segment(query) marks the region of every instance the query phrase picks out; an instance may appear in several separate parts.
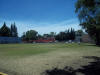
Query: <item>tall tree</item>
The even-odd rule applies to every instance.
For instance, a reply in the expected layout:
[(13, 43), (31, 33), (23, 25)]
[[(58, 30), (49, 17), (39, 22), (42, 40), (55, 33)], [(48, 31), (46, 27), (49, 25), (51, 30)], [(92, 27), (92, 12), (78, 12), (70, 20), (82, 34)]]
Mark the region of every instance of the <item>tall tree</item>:
[(23, 34), (21, 37), (23, 41), (26, 40), (26, 33), (24, 31)]
[(64, 32), (60, 32), (58, 35), (57, 34), (55, 39), (59, 41), (65, 41), (66, 39), (66, 33)]
[(75, 33), (74, 29), (71, 28), (70, 35), (70, 40), (75, 40)]
[(18, 34), (16, 24), (14, 23), (15, 35), (15, 37), (18, 37)]
[(76, 36), (81, 36), (85, 33), (81, 30), (77, 30), (76, 32)]
[(1, 27), (0, 29), (0, 37), (1, 35)]
[(71, 29), (66, 30), (65, 32), (61, 32), (57, 35), (56, 36), (55, 38), (57, 39), (55, 40), (62, 41), (75, 40), (75, 33), (74, 29), (71, 28)]
[(56, 33), (54, 32), (50, 32), (50, 36), (53, 37), (55, 37)]
[(76, 11), (75, 11), (78, 15), (79, 21), (80, 19), (80, 24), (89, 34), (95, 41), (96, 43), (96, 45), (100, 45), (100, 0), (77, 0), (76, 5)]
[(4, 23), (0, 30), (0, 35), (6, 37), (10, 37), (10, 28), (6, 26), (6, 25), (5, 21)]
[(11, 35), (13, 38), (14, 35), (14, 31), (13, 24), (11, 24), (11, 29), (10, 27), (11, 31)]
[(11, 24), (11, 36), (14, 37), (18, 37), (18, 34), (16, 24), (14, 23), (15, 24)]

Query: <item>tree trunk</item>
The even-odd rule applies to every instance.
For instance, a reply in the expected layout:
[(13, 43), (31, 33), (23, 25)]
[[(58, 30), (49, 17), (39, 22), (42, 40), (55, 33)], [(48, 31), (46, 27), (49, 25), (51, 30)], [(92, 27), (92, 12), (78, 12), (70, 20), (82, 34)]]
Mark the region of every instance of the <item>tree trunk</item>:
[(96, 45), (100, 46), (100, 36), (98, 31), (96, 34)]

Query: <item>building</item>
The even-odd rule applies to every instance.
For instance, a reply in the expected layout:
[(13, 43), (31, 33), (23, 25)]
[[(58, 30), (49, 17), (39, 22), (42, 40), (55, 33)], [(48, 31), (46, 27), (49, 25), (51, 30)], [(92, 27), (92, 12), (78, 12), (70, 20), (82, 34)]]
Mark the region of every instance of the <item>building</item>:
[(85, 43), (94, 43), (94, 42), (88, 34), (83, 34), (81, 38), (81, 41)]
[(0, 44), (13, 43), (21, 43), (21, 38), (17, 37), (0, 37)]
[(47, 37), (49, 38), (41, 38), (37, 40), (33, 40), (33, 42), (40, 43), (50, 43), (55, 42), (55, 38), (51, 37)]

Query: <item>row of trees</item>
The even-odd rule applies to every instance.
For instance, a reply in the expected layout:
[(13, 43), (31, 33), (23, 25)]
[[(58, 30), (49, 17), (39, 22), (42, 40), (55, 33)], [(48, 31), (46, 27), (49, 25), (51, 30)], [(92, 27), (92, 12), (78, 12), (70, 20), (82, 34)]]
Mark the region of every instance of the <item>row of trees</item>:
[(88, 33), (95, 41), (96, 45), (99, 45), (100, 47), (100, 0), (77, 0), (76, 5), (75, 3), (76, 11), (75, 11), (78, 15), (78, 19), (79, 17), (80, 24)]
[(15, 23), (10, 25), (12, 26), (10, 28), (6, 25), (5, 21), (3, 25), (0, 29), (0, 36), (5, 37), (18, 37), (17, 27), (16, 27)]
[(44, 34), (42, 35), (38, 34), (38, 32), (34, 30), (30, 30), (26, 32), (24, 32), (22, 36), (22, 40), (27, 41), (32, 40), (36, 40), (41, 38), (44, 39), (53, 37), (54, 38), (59, 41), (66, 41), (71, 40), (75, 40), (75, 37), (78, 36), (82, 36), (83, 32), (82, 30), (75, 31), (75, 30), (71, 28), (71, 29), (66, 30), (62, 32), (59, 32), (57, 35), (55, 32), (51, 32), (48, 34)]
[(75, 32), (75, 30), (71, 28), (71, 29), (66, 30), (65, 32), (61, 32), (57, 35), (56, 36), (56, 40), (61, 41), (62, 41), (75, 40), (75, 35), (76, 37)]
[(30, 30), (28, 31), (23, 33), (22, 38), (21, 36), (22, 40), (27, 41), (32, 40), (36, 40), (41, 38), (44, 39), (50, 37), (55, 37), (56, 35), (56, 33), (52, 32), (49, 33), (51, 34), (44, 34), (42, 35), (38, 34), (38, 32), (34, 30)]

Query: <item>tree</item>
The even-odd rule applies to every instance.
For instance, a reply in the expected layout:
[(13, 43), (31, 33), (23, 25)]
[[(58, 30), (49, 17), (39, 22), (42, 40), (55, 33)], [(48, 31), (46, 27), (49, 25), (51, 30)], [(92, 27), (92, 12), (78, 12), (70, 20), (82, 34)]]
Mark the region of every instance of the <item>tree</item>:
[(44, 38), (43, 37), (43, 36), (39, 34), (38, 33), (38, 37), (37, 35), (38, 39)]
[(75, 33), (74, 29), (70, 28), (72, 29), (69, 29), (63, 32), (61, 32), (57, 35), (56, 36), (56, 40), (61, 41), (62, 41), (75, 40)]
[(26, 40), (26, 33), (24, 31), (22, 37), (21, 35), (22, 40)]
[(14, 37), (18, 37), (18, 34), (16, 24), (14, 23), (15, 24), (11, 24), (11, 36)]
[(56, 33), (54, 32), (50, 32), (50, 36), (53, 37), (55, 37)]
[(38, 35), (37, 36), (38, 32), (34, 30), (30, 30), (28, 31), (27, 32), (23, 34), (22, 39), (29, 41), (30, 40), (36, 40)]
[(69, 30), (65, 30), (66, 36), (66, 41), (70, 40), (70, 30), (68, 29)]
[(70, 40), (75, 40), (75, 33), (74, 29), (71, 28), (70, 35)]
[(1, 27), (0, 29), (0, 37), (1, 35)]
[(96, 43), (96, 45), (100, 45), (100, 0), (77, 0), (76, 5), (76, 11), (75, 11), (78, 15), (79, 21), (80, 19), (80, 24), (88, 33), (95, 41)]
[(6, 26), (6, 25), (5, 21), (4, 23), (0, 30), (0, 36), (9, 37), (10, 37), (10, 28)]
[(43, 34), (43, 38), (46, 38), (51, 37), (50, 34)]
[(11, 35), (13, 38), (14, 34), (14, 27), (12, 23), (11, 25), (11, 29), (10, 27), (11, 31)]
[(58, 35), (57, 34), (55, 39), (59, 41), (66, 41), (66, 37), (67, 39), (66, 34), (65, 32), (60, 32)]
[(81, 30), (77, 30), (76, 32), (76, 36), (81, 36), (85, 33)]

